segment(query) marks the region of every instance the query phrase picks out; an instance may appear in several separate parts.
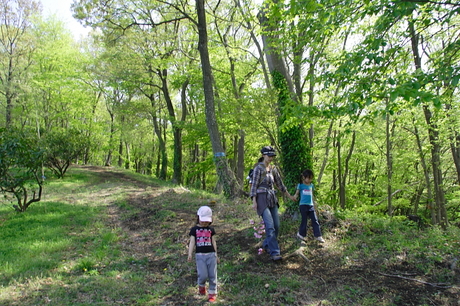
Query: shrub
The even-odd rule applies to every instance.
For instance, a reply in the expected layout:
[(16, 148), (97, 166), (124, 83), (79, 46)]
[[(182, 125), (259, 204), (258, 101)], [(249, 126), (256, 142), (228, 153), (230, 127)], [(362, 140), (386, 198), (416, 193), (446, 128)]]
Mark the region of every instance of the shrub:
[(71, 163), (81, 156), (89, 146), (89, 141), (84, 134), (74, 129), (72, 129), (65, 131), (55, 131), (45, 135), (43, 142), (46, 147), (45, 165), (59, 178), (63, 178)]
[[(16, 198), (18, 205), (12, 205), (18, 212), (24, 212), (32, 203), (40, 201), (44, 182), (44, 176), (42, 173), (42, 167), (44, 154), (44, 150), (39, 147), (36, 138), (24, 132), (4, 129), (0, 131), (0, 191), (3, 193), (10, 193)], [(30, 192), (32, 189), (32, 197), (30, 198)]]

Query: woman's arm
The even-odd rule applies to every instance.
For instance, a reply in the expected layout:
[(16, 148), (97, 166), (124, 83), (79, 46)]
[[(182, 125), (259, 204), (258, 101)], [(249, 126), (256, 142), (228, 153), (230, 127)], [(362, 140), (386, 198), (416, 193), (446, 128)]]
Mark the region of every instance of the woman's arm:
[(262, 170), (261, 172), (261, 170), (259, 166), (257, 165), (254, 169), (252, 182), (250, 192), (250, 197), (252, 198), (256, 197), (257, 193), (258, 184), (260, 180)]
[(257, 192), (258, 184), (260, 180), (262, 173), (261, 167), (257, 166), (254, 168), (253, 177), (253, 182), (251, 186), (250, 195), (250, 196), (252, 199), (253, 204), (252, 207), (256, 212), (257, 210)]
[(275, 167), (273, 167), (273, 174), (274, 182), (277, 188), (285, 195), (292, 200), (295, 201), (295, 197), (291, 196), (283, 182), (279, 173)]
[[(287, 191), (287, 189), (283, 182), (279, 173), (276, 167), (273, 167), (272, 170), (274, 182), (275, 185), (282, 193), (289, 194)], [(289, 196), (290, 198), (290, 195)]]
[(299, 189), (297, 189), (296, 192), (291, 198), (293, 201), (297, 201), (299, 194)]

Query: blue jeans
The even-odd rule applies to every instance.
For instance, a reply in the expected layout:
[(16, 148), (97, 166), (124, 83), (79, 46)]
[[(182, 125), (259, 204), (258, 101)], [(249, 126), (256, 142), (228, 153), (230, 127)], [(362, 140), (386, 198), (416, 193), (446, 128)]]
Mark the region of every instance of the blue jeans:
[(299, 229), (299, 234), (304, 237), (306, 237), (308, 226), (307, 227), (308, 218), (310, 218), (313, 229), (314, 237), (318, 237), (322, 236), (321, 233), (320, 227), (313, 205), (299, 205), (299, 207), (301, 215), (301, 223)]
[(209, 286), (208, 293), (211, 294), (217, 294), (217, 256), (215, 252), (210, 253), (197, 253), (195, 257), (196, 257), (196, 262), (198, 278), (198, 286), (205, 286), (207, 280), (209, 282)]
[(262, 215), (263, 221), (264, 221), (266, 237), (263, 244), (264, 249), (269, 249), (271, 255), (269, 256), (280, 255), (280, 248), (278, 243), (277, 238), (279, 231), (279, 224), (280, 226), (277, 204), (275, 207), (269, 208), (267, 207), (264, 211)]

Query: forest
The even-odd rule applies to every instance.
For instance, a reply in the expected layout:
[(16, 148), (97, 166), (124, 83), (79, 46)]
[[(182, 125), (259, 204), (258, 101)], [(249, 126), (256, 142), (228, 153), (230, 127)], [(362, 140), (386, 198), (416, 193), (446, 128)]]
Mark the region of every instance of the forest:
[[(32, 175), (33, 185), (27, 176), (21, 195), (29, 194), (28, 202), (39, 199), (44, 182), (43, 166), (50, 166), (59, 178), (73, 164), (118, 167), (184, 186), (222, 194), (229, 198), (243, 197), (247, 188), (246, 175), (257, 160), (262, 146), (271, 145), (278, 149), (276, 164), (282, 172), (286, 186), (294, 192), (302, 170), (309, 167), (314, 171), (318, 202), (329, 205), (336, 211), (350, 210), (389, 216), (416, 216), (422, 222), (446, 228), (460, 223), (460, 103), (459, 99), (460, 59), (460, 1), (450, 0), (294, 0), (290, 1), (268, 0), (197, 1), (167, 0), (73, 0), (72, 9), (76, 19), (91, 30), (90, 35), (76, 40), (58, 16), (44, 18), (39, 0), (0, 0), (0, 151), (1, 191), (11, 193), (15, 175)], [(287, 202), (288, 211), (294, 211), (298, 204)], [(34, 171), (18, 171), (21, 166)]]

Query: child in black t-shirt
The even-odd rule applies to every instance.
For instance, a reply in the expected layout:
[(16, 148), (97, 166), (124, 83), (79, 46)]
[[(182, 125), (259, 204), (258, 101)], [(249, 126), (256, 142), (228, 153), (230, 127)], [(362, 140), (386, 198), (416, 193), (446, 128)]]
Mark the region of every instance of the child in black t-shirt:
[(193, 252), (196, 248), (196, 262), (198, 278), (199, 294), (204, 296), (206, 293), (206, 289), (205, 284), (207, 280), (209, 281), (208, 300), (210, 302), (215, 302), (217, 293), (217, 264), (219, 260), (217, 256), (217, 249), (215, 237), (215, 229), (209, 226), (212, 224), (212, 211), (210, 207), (206, 206), (201, 206), (197, 212), (197, 225), (190, 229), (190, 240), (188, 254), (188, 262), (192, 261)]

